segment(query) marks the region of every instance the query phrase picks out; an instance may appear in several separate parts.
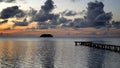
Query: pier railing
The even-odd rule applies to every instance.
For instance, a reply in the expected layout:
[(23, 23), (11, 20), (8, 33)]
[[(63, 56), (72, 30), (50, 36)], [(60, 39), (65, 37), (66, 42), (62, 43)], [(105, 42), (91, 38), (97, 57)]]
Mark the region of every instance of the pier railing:
[(85, 42), (75, 41), (75, 46), (86, 46), (100, 49), (108, 50), (118, 52), (120, 52), (120, 46), (115, 45), (103, 44), (98, 43), (94, 43), (90, 41)]

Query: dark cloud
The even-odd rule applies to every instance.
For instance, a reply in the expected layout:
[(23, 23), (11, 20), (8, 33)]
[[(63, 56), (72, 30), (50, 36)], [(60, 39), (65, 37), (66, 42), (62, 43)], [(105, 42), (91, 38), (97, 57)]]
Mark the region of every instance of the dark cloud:
[(34, 21), (44, 22), (50, 20), (55, 20), (60, 16), (56, 14), (50, 14), (44, 13), (46, 14), (40, 14), (36, 15), (36, 18), (35, 16)]
[(29, 12), (28, 10), (28, 15), (31, 16), (37, 15), (36, 14), (37, 12), (38, 11), (33, 8), (31, 6)]
[(47, 22), (46, 20), (46, 22), (42, 22), (38, 24), (40, 29), (53, 28), (58, 28), (56, 27), (62, 28), (66, 28), (70, 27), (70, 23), (72, 23), (72, 20), (70, 19), (68, 19), (64, 17), (60, 17), (55, 20), (51, 20)]
[[(19, 0), (0, 0), (0, 2), (11, 3), (15, 3)], [(23, 1), (24, 2), (26, 0), (20, 0), (18, 1)]]
[(13, 25), (15, 26), (28, 26), (28, 22), (18, 22)]
[(26, 19), (24, 19), (23, 22), (15, 22), (14, 27), (17, 26), (28, 26), (29, 23), (28, 23)]
[(3, 20), (5, 21), (1, 21), (0, 24), (3, 24), (8, 22), (8, 20)]
[[(18, 18), (28, 16), (32, 17), (31, 21), (37, 21), (38, 23), (39, 28), (38, 26), (38, 28), (42, 29), (55, 28), (59, 27), (64, 28), (81, 28), (90, 27), (99, 28), (103, 27), (107, 26), (106, 27), (110, 26), (111, 28), (111, 25), (114, 27), (120, 27), (120, 22), (118, 21), (113, 21), (112, 24), (110, 25), (110, 21), (112, 18), (112, 13), (110, 12), (106, 13), (104, 10), (104, 6), (103, 2), (96, 1), (94, 2), (89, 2), (88, 5), (87, 10), (88, 11), (84, 10), (80, 12), (77, 12), (73, 10), (66, 10), (60, 13), (61, 14), (55, 14), (51, 12), (55, 9), (55, 7), (54, 2), (51, 0), (47, 0), (38, 12), (36, 12), (38, 11), (32, 8), (29, 8), (31, 9), (27, 11), (29, 12), (26, 12), (22, 10), (20, 10), (18, 6), (14, 6), (10, 7), (7, 8), (2, 10), (1, 15), (0, 17), (4, 19), (6, 19), (12, 17), (16, 17)], [(14, 27), (17, 26), (28, 26), (29, 24), (26, 19), (22, 22), (15, 22)], [(65, 16), (71, 16), (82, 15), (80, 14), (85, 14), (84, 18), (77, 18), (70, 20), (72, 19), (65, 18)], [(1, 22), (0, 23), (0, 24), (4, 24), (2, 23), (8, 22), (6, 20)], [(60, 16), (61, 15), (63, 16)]]
[(17, 1), (15, 0), (0, 0), (0, 2), (6, 2), (9, 3)]
[(81, 15), (88, 13), (86, 11), (86, 10), (82, 10), (82, 11), (78, 13)]
[[(81, 1), (83, 0), (69, 0), (73, 2)], [(95, 0), (97, 1), (104, 2), (106, 0)]]
[(107, 27), (110, 22), (110, 21), (112, 18), (112, 13), (111, 12), (107, 13), (105, 13), (104, 8), (104, 4), (101, 2), (96, 1), (94, 2), (89, 2), (88, 4), (87, 13), (84, 9), (82, 12), (83, 13), (76, 13), (78, 12), (74, 13), (76, 12), (73, 13), (73, 11), (70, 11), (66, 10), (61, 13), (62, 16), (66, 16), (67, 13), (67, 16), (71, 16), (69, 15), (73, 16), (71, 15), (75, 16), (73, 15), (78, 14), (76, 15), (86, 13), (85, 17), (83, 18), (76, 18), (73, 20), (67, 20), (69, 19), (62, 17), (63, 18), (59, 18), (59, 23), (62, 24), (61, 27), (65, 27), (78, 28), (95, 27), (94, 28), (106, 27), (105, 26)]
[[(83, 10), (82, 12), (77, 12), (70, 10), (66, 10), (60, 13), (62, 16), (63, 17), (59, 17), (59, 14), (51, 14), (51, 12), (54, 8), (53, 4), (54, 4), (53, 0), (52, 3), (50, 3), (49, 5), (52, 4), (52, 7), (48, 7), (47, 8), (47, 9), (49, 8), (49, 10), (44, 9), (42, 7), (40, 11), (36, 16), (35, 21), (44, 22), (50, 20), (52, 20), (48, 23), (52, 23), (51, 24), (46, 23), (45, 25), (47, 24), (48, 26), (50, 25), (54, 25), (59, 26), (63, 28), (63, 27), (78, 28), (92, 27), (97, 28), (106, 27), (110, 26), (110, 21), (112, 18), (112, 14), (111, 12), (107, 13), (104, 11), (104, 6), (103, 2), (96, 1), (94, 2), (89, 2), (88, 4), (87, 11)], [(83, 13), (87, 14), (83, 17), (85, 18), (75, 18), (74, 20), (70, 20), (64, 17), (65, 16), (74, 16), (79, 14), (83, 14)], [(45, 3), (44, 7), (48, 5), (48, 3), (49, 3), (48, 0), (45, 2)]]
[(59, 13), (63, 16), (71, 16), (82, 15), (87, 13), (86, 10), (84, 10), (77, 12), (73, 10), (66, 10), (64, 11)]
[(97, 0), (103, 2), (106, 0)]
[(0, 18), (5, 19), (10, 18), (15, 16), (19, 17), (23, 17), (25, 15), (23, 11), (18, 8), (20, 7), (16, 6), (11, 6), (13, 7), (8, 7), (2, 10), (1, 15), (0, 13)]
[(5, 28), (3, 29), (5, 30), (11, 30), (11, 28), (9, 27)]
[(73, 23), (74, 21), (74, 27), (77, 28), (83, 28), (87, 26), (85, 22), (87, 22), (82, 18), (78, 18), (74, 19)]
[[(59, 21), (62, 25), (62, 28), (64, 25), (64, 27), (68, 26), (66, 27), (79, 28), (91, 27), (98, 28), (105, 27), (109, 28), (107, 27), (112, 25), (110, 25), (110, 21), (112, 18), (112, 13), (111, 12), (107, 13), (104, 11), (104, 4), (101, 2), (96, 1), (94, 2), (89, 2), (88, 4), (87, 13), (84, 9), (82, 12), (83, 13), (81, 14), (86, 13), (85, 17), (83, 18), (76, 18), (72, 21), (70, 21), (66, 18), (64, 18), (60, 19), (64, 22), (63, 23)], [(69, 14), (73, 12), (72, 11), (68, 12), (70, 11), (66, 10), (60, 14), (64, 16), (65, 16), (66, 13), (69, 12), (68, 15), (71, 15)]]
[(112, 21), (112, 26), (118, 28), (120, 28), (120, 21)]
[(72, 2), (81, 1), (83, 0), (71, 0)]
[(101, 14), (95, 18), (95, 21), (94, 26), (107, 26), (105, 25), (109, 24), (109, 22), (112, 18), (112, 13), (111, 12), (109, 13), (105, 13)]
[(20, 10), (15, 16), (18, 18), (21, 18), (26, 16), (27, 15), (24, 11)]
[(55, 6), (53, 1), (51, 0), (47, 0), (41, 8), (41, 10), (42, 10), (47, 13), (52, 11), (54, 9), (54, 5)]
[(33, 21), (44, 22), (50, 20), (55, 20), (60, 16), (57, 14), (52, 14), (51, 12), (55, 7), (54, 2), (51, 0), (47, 0), (43, 6), (42, 5), (40, 12), (39, 10), (39, 14), (38, 12), (33, 18)]
[(105, 24), (109, 23), (109, 22), (112, 18), (112, 13), (111, 12), (109, 13), (105, 13), (104, 8), (104, 4), (101, 2), (96, 1), (94, 2), (89, 2), (88, 5), (87, 12), (86, 21), (88, 22), (86, 22), (88, 26), (93, 26), (91, 27), (97, 26), (95, 27), (100, 26), (105, 26)]
[(76, 18), (73, 20), (68, 19), (66, 18), (62, 18), (64, 19), (60, 19), (64, 22), (59, 21), (62, 28), (64, 27), (75, 28), (81, 28), (88, 27), (85, 23), (85, 19), (81, 18)]
[(70, 10), (66, 10), (60, 13), (62, 14), (60, 15), (65, 16), (74, 16), (80, 14), (75, 11)]
[(72, 26), (74, 25), (70, 24), (74, 22), (70, 19), (64, 18), (66, 17), (62, 17), (58, 19), (57, 23), (59, 23), (56, 25), (62, 28), (69, 27), (74, 27)]
[(62, 17), (60, 18), (59, 19), (59, 23), (67, 23), (68, 21), (68, 19), (63, 17)]

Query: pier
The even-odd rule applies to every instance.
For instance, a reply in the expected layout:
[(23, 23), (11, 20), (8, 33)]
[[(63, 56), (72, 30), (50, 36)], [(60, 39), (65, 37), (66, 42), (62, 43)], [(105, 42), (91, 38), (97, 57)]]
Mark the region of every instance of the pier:
[(94, 43), (90, 41), (85, 42), (83, 41), (84, 42), (76, 41), (75, 42), (75, 46), (86, 46), (100, 49), (108, 50), (118, 52), (120, 52), (120, 46), (115, 45), (103, 44), (98, 43)]

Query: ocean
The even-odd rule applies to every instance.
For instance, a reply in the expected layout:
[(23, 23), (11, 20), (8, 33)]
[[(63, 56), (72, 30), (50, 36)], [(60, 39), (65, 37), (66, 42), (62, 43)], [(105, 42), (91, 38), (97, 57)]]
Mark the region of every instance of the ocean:
[(75, 46), (74, 40), (75, 41), (92, 41), (98, 43), (109, 44), (116, 45), (120, 46), (120, 38), (0, 38), (0, 68), (120, 68), (120, 54), (119, 52), (115, 52), (106, 50), (104, 50), (93, 48), (82, 46)]

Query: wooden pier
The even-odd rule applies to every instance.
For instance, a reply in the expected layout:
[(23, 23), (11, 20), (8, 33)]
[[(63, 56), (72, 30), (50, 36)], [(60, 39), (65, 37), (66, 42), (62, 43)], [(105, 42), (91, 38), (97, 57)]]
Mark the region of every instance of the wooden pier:
[(100, 49), (108, 50), (118, 52), (120, 52), (120, 46), (112, 45), (104, 44), (94, 43), (90, 41), (85, 42), (75, 41), (75, 46), (86, 46)]

